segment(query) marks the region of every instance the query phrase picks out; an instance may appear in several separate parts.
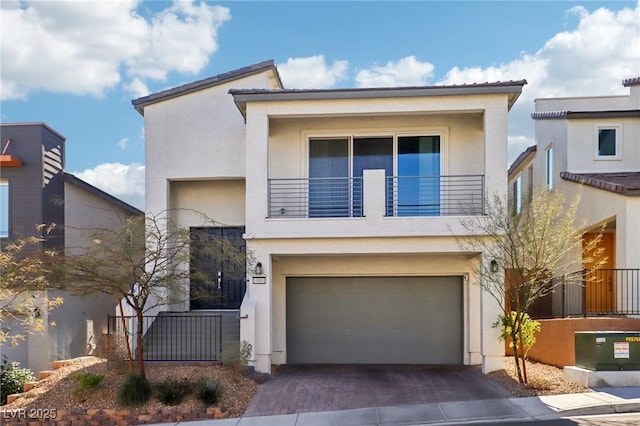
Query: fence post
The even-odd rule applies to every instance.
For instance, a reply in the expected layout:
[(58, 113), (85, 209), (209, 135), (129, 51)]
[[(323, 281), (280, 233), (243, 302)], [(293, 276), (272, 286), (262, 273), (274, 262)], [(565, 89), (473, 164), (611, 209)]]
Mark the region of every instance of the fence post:
[(583, 317), (586, 318), (587, 316), (587, 281), (586, 277), (587, 271), (588, 270), (584, 269), (582, 271), (582, 305)]

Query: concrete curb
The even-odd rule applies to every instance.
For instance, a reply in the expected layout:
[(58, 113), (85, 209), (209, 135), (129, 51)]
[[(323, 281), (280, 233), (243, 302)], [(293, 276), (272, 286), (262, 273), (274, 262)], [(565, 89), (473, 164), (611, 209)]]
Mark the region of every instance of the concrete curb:
[(565, 417), (575, 416), (598, 415), (640, 412), (640, 402), (629, 402), (627, 403), (604, 404), (558, 411)]

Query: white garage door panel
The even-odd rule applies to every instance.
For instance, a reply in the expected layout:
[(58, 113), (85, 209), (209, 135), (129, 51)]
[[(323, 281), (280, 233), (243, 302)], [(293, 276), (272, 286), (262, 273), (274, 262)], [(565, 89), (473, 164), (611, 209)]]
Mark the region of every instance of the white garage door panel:
[(463, 347), (462, 326), (462, 279), (458, 277), (306, 277), (287, 279), (287, 363), (382, 363), (405, 364), (462, 364)]

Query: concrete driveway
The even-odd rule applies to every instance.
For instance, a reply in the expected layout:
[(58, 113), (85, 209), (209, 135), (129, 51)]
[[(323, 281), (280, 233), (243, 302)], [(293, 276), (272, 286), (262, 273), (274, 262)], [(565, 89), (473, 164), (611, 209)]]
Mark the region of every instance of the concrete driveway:
[(481, 373), (477, 368), (464, 366), (394, 365), (285, 365), (277, 368), (272, 377), (261, 385), (245, 413), (245, 417), (363, 408), (460, 401), (495, 399), (508, 398), (507, 391)]

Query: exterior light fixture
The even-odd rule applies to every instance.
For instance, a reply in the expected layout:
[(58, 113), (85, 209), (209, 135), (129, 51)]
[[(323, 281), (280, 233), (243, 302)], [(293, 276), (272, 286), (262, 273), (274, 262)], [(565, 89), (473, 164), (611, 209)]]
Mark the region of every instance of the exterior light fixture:
[(256, 264), (255, 273), (257, 275), (264, 275), (264, 271), (263, 266), (261, 262), (259, 262)]
[(266, 284), (266, 278), (263, 267), (261, 262), (258, 262), (255, 267), (254, 272), (253, 280), (253, 284)]
[(496, 273), (499, 271), (499, 267), (498, 263), (494, 258), (490, 263), (490, 270), (492, 273)]

